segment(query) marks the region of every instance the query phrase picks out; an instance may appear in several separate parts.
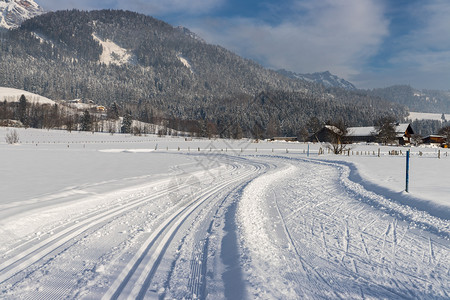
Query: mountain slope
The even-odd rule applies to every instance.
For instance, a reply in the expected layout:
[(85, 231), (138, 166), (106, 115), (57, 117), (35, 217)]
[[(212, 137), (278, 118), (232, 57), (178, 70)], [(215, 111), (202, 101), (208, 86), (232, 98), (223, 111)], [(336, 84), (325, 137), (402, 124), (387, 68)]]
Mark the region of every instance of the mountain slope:
[(43, 10), (34, 0), (0, 0), (0, 28), (6, 29), (10, 29), (19, 27), (22, 22), (26, 20), (41, 14), (45, 12)]
[(356, 90), (356, 87), (351, 83), (337, 76), (332, 74), (328, 71), (309, 74), (302, 74), (296, 73), (282, 69), (277, 71), (287, 77), (295, 79), (299, 79), (324, 85), (326, 87), (336, 87), (345, 89), (350, 90)]
[(374, 89), (369, 92), (371, 95), (381, 97), (395, 103), (407, 106), (410, 111), (429, 113), (450, 113), (450, 91), (426, 90), (418, 90), (406, 85), (396, 85), (391, 87)]
[(363, 92), (346, 91), (341, 89), (327, 89), (323, 85), (295, 78), (289, 78), (275, 71), (266, 69), (252, 61), (242, 58), (220, 46), (210, 45), (188, 30), (174, 27), (162, 21), (135, 12), (109, 10), (85, 12), (74, 10), (68, 11), (51, 12), (26, 21), (19, 28), (0, 35), (2, 42), (0, 46), (0, 68), (7, 71), (0, 73), (0, 86), (19, 88), (54, 99), (66, 99), (83, 98), (107, 105), (116, 102), (125, 110), (130, 110), (134, 117), (146, 121), (157, 113), (164, 120), (189, 119), (212, 121), (222, 131), (239, 125), (246, 135), (254, 135), (256, 131), (266, 131), (269, 123), (274, 124), (280, 134), (295, 134), (312, 116), (319, 116), (322, 121), (343, 118), (352, 125), (365, 124), (386, 113), (394, 114), (400, 118), (408, 115), (402, 106), (389, 104), (377, 97), (369, 97)]

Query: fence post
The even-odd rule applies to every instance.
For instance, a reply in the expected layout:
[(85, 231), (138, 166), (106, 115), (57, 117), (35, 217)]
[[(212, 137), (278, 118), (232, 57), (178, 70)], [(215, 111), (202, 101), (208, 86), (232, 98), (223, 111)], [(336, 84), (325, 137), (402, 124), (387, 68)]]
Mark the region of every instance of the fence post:
[(407, 150), (406, 155), (406, 185), (405, 190), (408, 194), (409, 190), (409, 164), (410, 154), (410, 150)]

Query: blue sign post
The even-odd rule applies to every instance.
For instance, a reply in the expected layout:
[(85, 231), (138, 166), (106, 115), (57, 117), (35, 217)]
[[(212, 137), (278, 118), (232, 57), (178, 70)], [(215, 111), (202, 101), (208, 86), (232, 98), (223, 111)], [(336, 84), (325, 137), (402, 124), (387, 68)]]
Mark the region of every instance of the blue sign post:
[(406, 186), (405, 191), (408, 192), (409, 192), (409, 166), (410, 154), (410, 150), (407, 150), (406, 155)]

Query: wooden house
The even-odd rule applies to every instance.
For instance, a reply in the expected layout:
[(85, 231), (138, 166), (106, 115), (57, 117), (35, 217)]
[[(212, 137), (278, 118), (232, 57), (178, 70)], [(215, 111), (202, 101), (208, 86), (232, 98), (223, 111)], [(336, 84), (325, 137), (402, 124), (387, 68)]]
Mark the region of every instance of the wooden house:
[(425, 144), (443, 145), (445, 143), (445, 139), (444, 136), (438, 135), (430, 135), (425, 137), (424, 137), (422, 141), (423, 141), (424, 145)]
[[(349, 127), (347, 135), (345, 137), (344, 142), (349, 143), (359, 143), (363, 142), (367, 143), (376, 142), (376, 136), (377, 132), (376, 127), (370, 126), (368, 127)], [(413, 129), (409, 123), (405, 123), (401, 124), (396, 124), (395, 127), (396, 137), (397, 143), (401, 145), (408, 144), (411, 142), (411, 138), (414, 133)], [(325, 125), (322, 129), (310, 137), (308, 141), (315, 142), (331, 142), (329, 137), (332, 130), (337, 130), (337, 128), (329, 125)]]

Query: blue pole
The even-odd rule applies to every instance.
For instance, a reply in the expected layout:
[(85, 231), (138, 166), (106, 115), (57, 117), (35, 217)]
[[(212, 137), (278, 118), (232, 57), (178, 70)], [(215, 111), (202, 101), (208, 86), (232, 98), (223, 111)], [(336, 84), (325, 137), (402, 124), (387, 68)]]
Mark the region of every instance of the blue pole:
[(409, 166), (410, 154), (410, 150), (407, 150), (406, 155), (406, 187), (405, 191), (408, 192), (409, 192)]
[(310, 146), (308, 142), (307, 156), (308, 158), (309, 156)]

